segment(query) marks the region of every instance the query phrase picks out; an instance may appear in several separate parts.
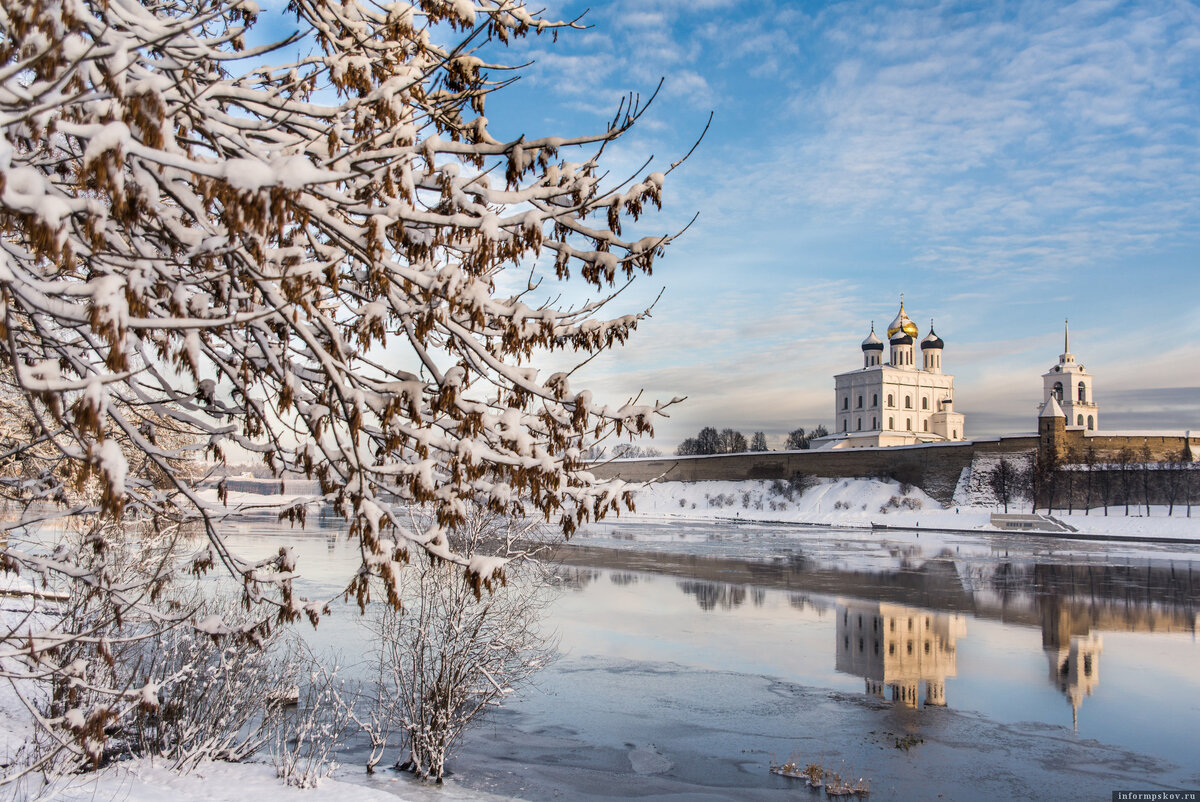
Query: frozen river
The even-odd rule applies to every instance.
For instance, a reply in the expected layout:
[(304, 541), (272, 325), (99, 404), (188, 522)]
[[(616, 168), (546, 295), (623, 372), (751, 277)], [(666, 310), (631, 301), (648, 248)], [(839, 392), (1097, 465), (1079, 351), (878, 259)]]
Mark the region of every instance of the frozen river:
[[(558, 633), (562, 655), (522, 694), (471, 734), (451, 765), (458, 785), (526, 799), (782, 799), (796, 797), (796, 782), (768, 774), (769, 761), (792, 756), (871, 781), (871, 799), (1108, 798), (1113, 790), (1200, 787), (1200, 649), (1195, 638), (1200, 596), (1200, 555), (1186, 546), (1133, 547), (998, 535), (941, 535), (722, 524), (626, 523), (592, 527), (561, 554), (566, 588), (550, 608), (548, 624)], [(310, 591), (335, 591), (355, 556), (336, 532), (304, 534), (248, 524), (232, 540), (247, 551), (275, 549), (283, 536), (296, 542)], [(358, 646), (349, 608), (311, 636), (315, 644), (353, 652)], [(354, 779), (353, 754), (346, 754), (346, 779)]]

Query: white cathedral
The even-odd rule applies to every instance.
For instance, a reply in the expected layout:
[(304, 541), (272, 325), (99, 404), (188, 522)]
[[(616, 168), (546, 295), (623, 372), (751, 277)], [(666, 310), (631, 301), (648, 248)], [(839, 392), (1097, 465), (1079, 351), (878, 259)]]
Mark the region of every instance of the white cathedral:
[(886, 331), (889, 347), (888, 361), (883, 361), (884, 344), (875, 333), (874, 326), (862, 345), (864, 363), (861, 368), (835, 376), (835, 431), (818, 447), (838, 449), (905, 445), (964, 440), (964, 415), (953, 410), (954, 376), (942, 372), (943, 340), (933, 331), (932, 321), (928, 335), (920, 341), (922, 364), (916, 367), (915, 344), (919, 334), (916, 324), (907, 316), (902, 299), (899, 312)]

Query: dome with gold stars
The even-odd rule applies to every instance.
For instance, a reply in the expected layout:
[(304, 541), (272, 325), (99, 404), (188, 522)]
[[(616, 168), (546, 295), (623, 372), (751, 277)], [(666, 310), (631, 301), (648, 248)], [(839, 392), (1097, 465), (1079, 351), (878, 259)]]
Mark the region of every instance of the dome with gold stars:
[(907, 315), (904, 308), (903, 300), (901, 300), (900, 309), (896, 317), (887, 329), (887, 335), (890, 339), (895, 337), (899, 334), (905, 334), (912, 338), (916, 338), (918, 334), (918, 329), (916, 325)]

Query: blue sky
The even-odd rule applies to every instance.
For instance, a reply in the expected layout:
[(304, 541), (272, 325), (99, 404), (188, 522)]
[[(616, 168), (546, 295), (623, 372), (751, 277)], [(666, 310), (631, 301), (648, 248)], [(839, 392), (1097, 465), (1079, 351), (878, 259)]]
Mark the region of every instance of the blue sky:
[(773, 447), (796, 426), (833, 423), (833, 374), (862, 365), (859, 344), (872, 322), (884, 328), (896, 313), (900, 292), (923, 337), (932, 316), (945, 343), (944, 368), (957, 377), (956, 409), (966, 414), (968, 436), (1032, 430), (1044, 373), (1061, 352), (1063, 320), (1070, 317), (1072, 351), (1093, 374), (1104, 429), (1200, 428), (1200, 7), (1185, 2), (783, 3), (724, 0), (549, 0), (545, 17), (572, 18), (586, 10), (587, 30), (528, 38), (507, 54), (508, 62), (532, 61), (516, 85), (490, 97), (487, 114), (496, 137), (573, 135), (602, 130), (625, 93), (661, 91), (642, 122), (606, 155), (613, 175), (625, 178), (653, 154), (657, 170), (686, 153), (712, 113), (712, 127), (691, 159), (667, 179), (665, 211), (644, 217), (634, 237), (679, 229), (698, 212), (699, 219), (613, 312), (626, 313), (665, 290), (650, 319), (625, 348), (594, 361), (575, 382), (617, 402), (643, 388), (649, 398), (689, 397), (658, 429), (657, 445), (667, 451), (705, 425), (766, 431)]
[[(584, 19), (592, 28), (525, 42), (517, 53), (534, 61), (517, 87), (493, 98), (487, 113), (496, 134), (580, 133), (604, 125), (624, 92), (648, 93), (665, 81), (645, 121), (610, 154), (614, 174), (635, 170), (651, 153), (662, 166), (686, 152), (712, 110), (713, 125), (692, 159), (668, 179), (665, 213), (649, 218), (647, 234), (699, 218), (627, 305), (667, 290), (632, 345), (595, 363), (588, 375), (596, 389), (618, 394), (644, 389), (650, 397), (688, 396), (688, 401), (657, 429), (665, 449), (707, 424), (781, 436), (792, 428), (833, 421), (833, 374), (861, 365), (860, 342), (872, 321), (887, 326), (901, 293), (924, 335), (931, 317), (946, 343), (945, 369), (956, 375), (957, 401), (971, 435), (1032, 430), (1044, 372), (1061, 352), (1063, 319), (1071, 318), (1072, 352), (1094, 375), (1104, 428), (1200, 428), (1200, 15), (1196, 5), (1170, 2), (805, 4), (711, 0), (620, 0), (593, 6)], [(568, 19), (589, 4), (556, 1), (547, 14)]]

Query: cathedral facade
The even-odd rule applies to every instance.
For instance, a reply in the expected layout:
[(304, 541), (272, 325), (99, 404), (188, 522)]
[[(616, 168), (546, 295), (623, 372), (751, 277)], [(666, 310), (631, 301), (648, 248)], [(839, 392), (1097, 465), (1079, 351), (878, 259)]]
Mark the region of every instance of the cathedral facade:
[(877, 336), (872, 323), (871, 332), (862, 343), (863, 363), (861, 368), (835, 376), (835, 429), (823, 447), (846, 448), (890, 446), (964, 440), (964, 415), (953, 410), (954, 377), (942, 371), (944, 342), (931, 327), (927, 336), (920, 340), (921, 361), (918, 367), (916, 356), (919, 329), (907, 315), (902, 299), (899, 312), (887, 329), (888, 353), (884, 360), (884, 342)]

